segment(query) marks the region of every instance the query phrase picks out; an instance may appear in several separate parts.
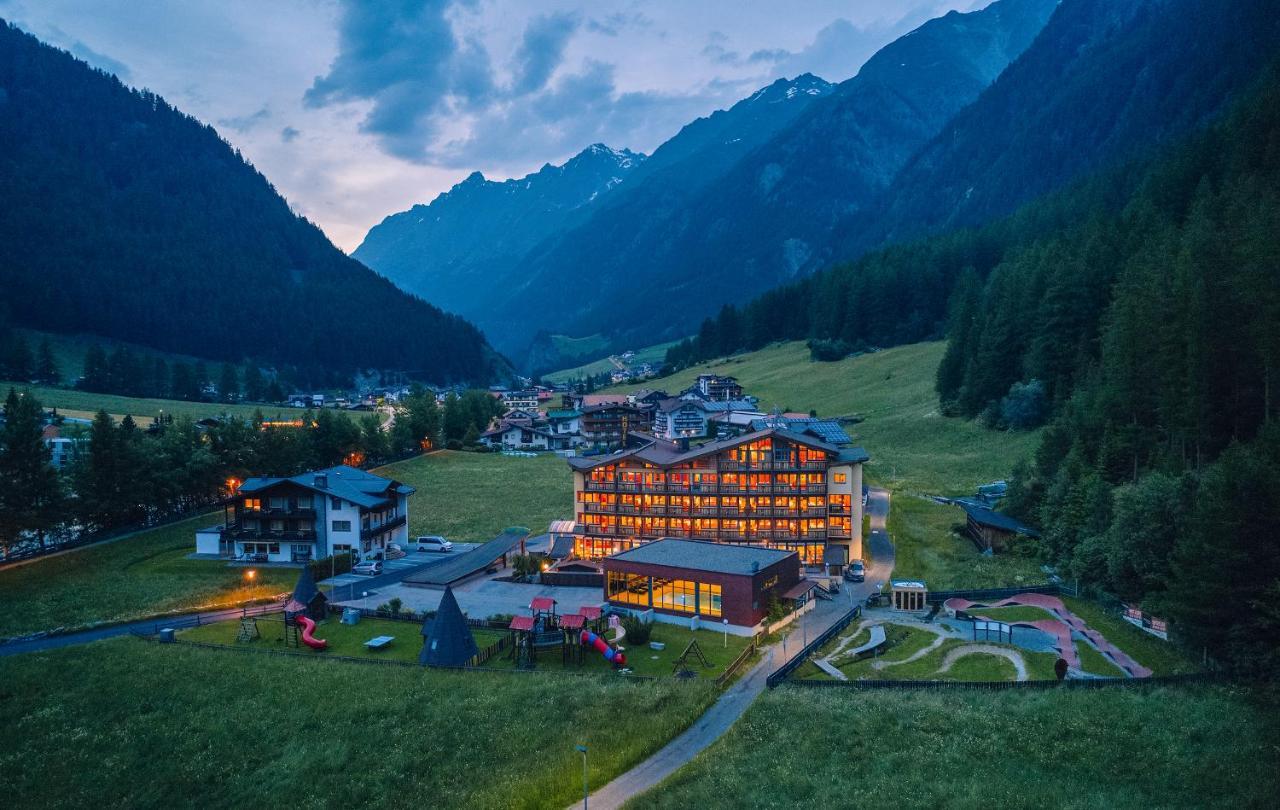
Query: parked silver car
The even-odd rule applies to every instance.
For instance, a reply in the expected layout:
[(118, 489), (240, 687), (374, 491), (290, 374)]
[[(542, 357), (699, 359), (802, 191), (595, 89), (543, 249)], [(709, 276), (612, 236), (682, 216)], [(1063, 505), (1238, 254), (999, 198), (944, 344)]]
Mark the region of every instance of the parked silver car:
[(352, 573), (361, 575), (376, 576), (382, 573), (383, 566), (381, 562), (375, 560), (371, 560), (356, 564), (351, 568)]
[(419, 536), (413, 541), (412, 546), (419, 552), (451, 552), (453, 548), (453, 543), (440, 536)]

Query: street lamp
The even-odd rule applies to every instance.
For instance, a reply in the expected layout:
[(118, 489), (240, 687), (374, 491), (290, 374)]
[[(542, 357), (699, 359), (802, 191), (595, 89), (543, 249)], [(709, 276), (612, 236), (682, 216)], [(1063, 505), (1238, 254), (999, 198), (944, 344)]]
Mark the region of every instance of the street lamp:
[(246, 580), (247, 585), (252, 585), (255, 579), (256, 575), (256, 570), (252, 569), (246, 570), (244, 575)]
[(583, 757), (583, 810), (587, 810), (588, 806), (589, 789), (588, 784), (588, 747), (580, 744), (575, 746), (575, 750), (581, 753)]
[(729, 620), (727, 618), (723, 619), (724, 631), (724, 646), (727, 650), (727, 640)]

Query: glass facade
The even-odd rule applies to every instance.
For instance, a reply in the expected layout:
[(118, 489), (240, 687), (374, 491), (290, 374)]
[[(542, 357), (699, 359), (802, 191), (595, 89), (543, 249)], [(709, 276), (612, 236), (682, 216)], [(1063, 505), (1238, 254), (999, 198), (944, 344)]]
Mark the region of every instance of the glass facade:
[(722, 590), (721, 585), (681, 579), (669, 579), (609, 570), (607, 577), (607, 592), (609, 600), (646, 609), (650, 607), (674, 612), (719, 617), (723, 615)]

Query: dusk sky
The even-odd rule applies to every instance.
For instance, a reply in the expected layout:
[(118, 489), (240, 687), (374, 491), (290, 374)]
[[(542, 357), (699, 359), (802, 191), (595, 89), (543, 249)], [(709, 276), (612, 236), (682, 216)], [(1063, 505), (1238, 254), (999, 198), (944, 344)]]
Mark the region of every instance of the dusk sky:
[(319, 224), (337, 245), (350, 252), (383, 216), (433, 198), (476, 169), (493, 179), (524, 175), (547, 162), (559, 163), (595, 141), (648, 153), (694, 118), (724, 108), (778, 77), (811, 72), (833, 82), (848, 79), (874, 50), (934, 15), (986, 5), (979, 0), (819, 0), (797, 4), (770, 2), (490, 2), (486, 0), (406, 0), (374, 3), (304, 0), (265, 3), (240, 0), (0, 0), (0, 16), (132, 84), (153, 89), (181, 109), (213, 125), (272, 181), (298, 211)]

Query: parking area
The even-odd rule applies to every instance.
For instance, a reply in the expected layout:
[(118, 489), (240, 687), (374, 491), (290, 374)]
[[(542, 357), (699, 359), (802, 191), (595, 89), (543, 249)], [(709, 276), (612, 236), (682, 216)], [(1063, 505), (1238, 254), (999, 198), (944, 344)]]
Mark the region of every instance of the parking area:
[(364, 592), (377, 590), (381, 592), (389, 586), (394, 585), (413, 572), (441, 563), (473, 549), (480, 544), (459, 542), (453, 544), (453, 551), (448, 553), (426, 552), (410, 552), (404, 557), (383, 562), (383, 572), (377, 576), (370, 576), (350, 573), (342, 574), (322, 580), (317, 584), (330, 590), (333, 599), (352, 599)]

